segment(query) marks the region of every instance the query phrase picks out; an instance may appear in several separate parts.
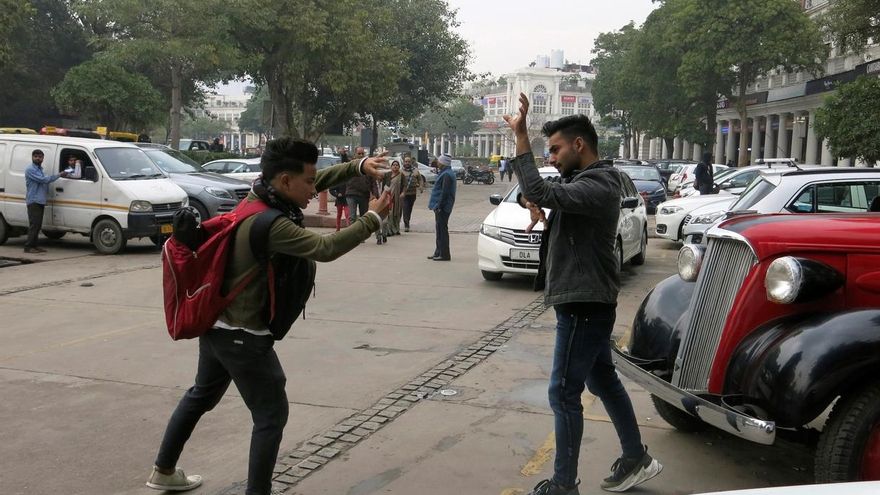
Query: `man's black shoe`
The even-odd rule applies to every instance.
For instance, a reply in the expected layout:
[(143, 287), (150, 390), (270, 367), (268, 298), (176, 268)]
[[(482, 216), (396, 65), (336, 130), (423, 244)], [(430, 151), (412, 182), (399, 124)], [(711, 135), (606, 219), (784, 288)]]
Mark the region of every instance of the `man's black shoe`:
[(435, 261), (450, 261), (451, 259), (452, 258), (435, 257), (430, 258)]
[(662, 465), (647, 453), (647, 447), (645, 447), (645, 453), (639, 458), (633, 458), (621, 457), (614, 463), (611, 469), (611, 475), (603, 480), (601, 486), (604, 490), (614, 492), (623, 492), (656, 476), (662, 471)]
[(572, 487), (564, 487), (551, 480), (543, 480), (536, 485), (535, 488), (527, 495), (580, 495), (577, 484)]
[(429, 260), (434, 260), (436, 257), (433, 255), (431, 255), (426, 258)]

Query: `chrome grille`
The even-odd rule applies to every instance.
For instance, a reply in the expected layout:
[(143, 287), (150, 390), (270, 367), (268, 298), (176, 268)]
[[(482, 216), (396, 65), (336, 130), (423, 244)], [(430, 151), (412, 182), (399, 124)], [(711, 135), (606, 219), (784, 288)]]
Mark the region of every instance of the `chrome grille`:
[(175, 203), (171, 203), (153, 204), (152, 206), (154, 214), (155, 213), (170, 212), (174, 212), (182, 207), (182, 202), (177, 202)]
[(246, 198), (250, 191), (250, 189), (239, 189), (235, 190), (235, 196), (238, 201), (240, 201)]
[(503, 266), (510, 268), (525, 269), (530, 269), (537, 270), (539, 267), (539, 261), (532, 261), (518, 260), (514, 261), (508, 256), (500, 256)]
[(738, 240), (711, 238), (708, 246), (690, 305), (690, 317), (679, 348), (672, 383), (682, 389), (694, 391), (706, 391), (711, 368), (725, 322), (741, 286), (752, 267), (758, 262), (749, 245)]
[(505, 228), (501, 228), (501, 240), (506, 243), (510, 244), (517, 247), (528, 248), (537, 248), (540, 246), (542, 233), (541, 231), (534, 231), (530, 233), (527, 233), (523, 230), (518, 230)]

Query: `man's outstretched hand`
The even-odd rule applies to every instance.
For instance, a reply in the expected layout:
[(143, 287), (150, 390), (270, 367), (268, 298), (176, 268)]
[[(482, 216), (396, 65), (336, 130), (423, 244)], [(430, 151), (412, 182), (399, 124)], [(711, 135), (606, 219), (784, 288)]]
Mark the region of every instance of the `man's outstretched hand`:
[(538, 222), (543, 222), (546, 226), (546, 217), (543, 209), (540, 207), (530, 202), (526, 202), (526, 207), (529, 209), (531, 222), (529, 226), (525, 230), (526, 233), (531, 233), (532, 229), (536, 226)]
[(386, 218), (392, 205), (392, 198), (390, 192), (386, 191), (381, 194), (379, 198), (371, 200), (369, 204), (369, 210), (378, 214), (382, 219)]
[(385, 174), (390, 171), (386, 152), (376, 157), (371, 157), (366, 159), (363, 164), (363, 173), (377, 179), (381, 179), (384, 178)]
[(508, 115), (504, 115), (503, 118), (507, 123), (515, 135), (528, 135), (527, 126), (527, 118), (529, 106), (529, 101), (527, 97), (524, 93), (520, 93), (519, 100), (520, 104), (519, 113), (512, 116)]

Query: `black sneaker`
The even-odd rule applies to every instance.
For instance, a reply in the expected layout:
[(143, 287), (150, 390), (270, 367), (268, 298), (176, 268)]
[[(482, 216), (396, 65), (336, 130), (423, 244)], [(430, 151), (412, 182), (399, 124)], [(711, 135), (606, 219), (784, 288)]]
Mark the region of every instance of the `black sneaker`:
[(579, 482), (572, 487), (563, 487), (552, 480), (544, 480), (538, 483), (535, 487), (528, 495), (580, 495), (579, 493), (578, 486)]
[(645, 453), (639, 458), (634, 458), (620, 457), (612, 466), (611, 471), (611, 475), (603, 480), (601, 484), (601, 488), (607, 491), (616, 492), (623, 492), (656, 476), (662, 471), (662, 466), (657, 460), (652, 458), (647, 452), (647, 447), (645, 447)]

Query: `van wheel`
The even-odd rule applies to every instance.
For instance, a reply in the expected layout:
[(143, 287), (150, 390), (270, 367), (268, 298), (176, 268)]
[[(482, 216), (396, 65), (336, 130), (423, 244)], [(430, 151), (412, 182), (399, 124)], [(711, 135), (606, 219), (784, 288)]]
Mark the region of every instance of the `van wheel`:
[(493, 272), (482, 270), (481, 269), (481, 273), (484, 279), (488, 281), (498, 281), (502, 279), (504, 273), (498, 272)]
[(42, 233), (48, 238), (52, 240), (58, 240), (64, 237), (66, 233), (67, 232), (61, 231), (43, 230)]
[(865, 481), (880, 480), (880, 383), (876, 383), (859, 389), (841, 398), (835, 405), (820, 438), (816, 451), (815, 466), (815, 477), (817, 482), (824, 483), (850, 481)]
[(706, 423), (696, 417), (669, 404), (656, 396), (651, 395), (652, 401), (655, 408), (663, 420), (664, 420), (679, 431), (690, 433), (704, 431), (707, 427)]
[(11, 228), (5, 221), (2, 215), (0, 215), (0, 245), (4, 244), (10, 236), (10, 232)]
[(104, 254), (116, 254), (120, 252), (125, 248), (127, 241), (123, 234), (122, 229), (116, 221), (111, 219), (103, 219), (96, 223), (92, 231), (92, 241), (99, 253)]

